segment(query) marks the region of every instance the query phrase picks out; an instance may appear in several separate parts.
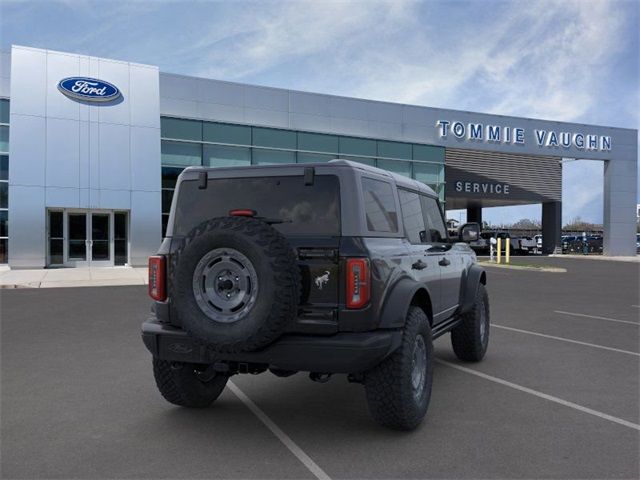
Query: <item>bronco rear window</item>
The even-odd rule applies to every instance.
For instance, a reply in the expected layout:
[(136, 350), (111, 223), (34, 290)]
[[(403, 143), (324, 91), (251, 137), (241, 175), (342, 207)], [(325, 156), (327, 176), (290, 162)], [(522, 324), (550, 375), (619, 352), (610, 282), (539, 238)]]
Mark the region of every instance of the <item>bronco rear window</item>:
[(183, 181), (180, 185), (174, 219), (174, 236), (183, 236), (189, 233), (192, 228), (211, 218), (227, 216), (231, 210), (240, 209), (254, 210), (257, 217), (282, 221), (271, 225), (286, 236), (305, 235), (340, 236), (340, 201), (338, 176), (332, 175), (316, 175), (313, 185), (305, 185), (304, 176), (257, 177), (243, 178), (209, 179), (207, 189), (199, 189), (197, 180)]

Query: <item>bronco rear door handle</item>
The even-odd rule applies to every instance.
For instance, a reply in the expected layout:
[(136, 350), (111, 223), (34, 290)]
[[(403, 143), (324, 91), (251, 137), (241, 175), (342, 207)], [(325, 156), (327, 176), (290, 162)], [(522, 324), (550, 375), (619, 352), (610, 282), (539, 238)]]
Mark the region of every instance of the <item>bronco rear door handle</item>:
[(419, 270), (425, 269), (427, 266), (427, 264), (422, 261), (423, 260), (418, 260), (412, 264), (412, 269)]
[(444, 257), (438, 262), (440, 266), (446, 266), (450, 265), (451, 262), (445, 257)]

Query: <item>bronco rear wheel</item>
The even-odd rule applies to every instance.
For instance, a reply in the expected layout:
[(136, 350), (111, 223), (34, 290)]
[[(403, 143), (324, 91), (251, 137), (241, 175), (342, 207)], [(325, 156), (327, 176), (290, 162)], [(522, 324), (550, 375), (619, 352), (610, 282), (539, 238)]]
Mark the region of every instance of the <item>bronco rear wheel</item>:
[(419, 426), (427, 411), (431, 394), (433, 374), (433, 349), (430, 324), (426, 315), (422, 309), (412, 306), (409, 310), (403, 334), (402, 344), (394, 353), (377, 366), (365, 374), (365, 388), (369, 409), (374, 419), (381, 424), (390, 428), (401, 430), (410, 430)]
[(242, 217), (221, 217), (204, 222), (192, 230), (186, 237), (183, 244), (173, 257), (171, 280), (172, 299), (182, 327), (194, 337), (219, 352), (236, 352), (256, 350), (269, 344), (282, 334), (285, 327), (296, 315), (300, 294), (300, 273), (296, 257), (286, 238), (268, 224), (257, 219)]

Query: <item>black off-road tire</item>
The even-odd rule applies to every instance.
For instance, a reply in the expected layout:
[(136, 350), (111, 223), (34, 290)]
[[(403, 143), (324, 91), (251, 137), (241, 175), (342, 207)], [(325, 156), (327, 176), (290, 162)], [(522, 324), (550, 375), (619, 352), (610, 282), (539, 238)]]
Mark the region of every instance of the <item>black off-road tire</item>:
[[(170, 284), (173, 304), (183, 328), (192, 336), (218, 352), (240, 352), (257, 350), (271, 343), (281, 335), (286, 327), (296, 316), (300, 297), (300, 272), (295, 254), (285, 237), (265, 222), (248, 217), (220, 217), (204, 222), (193, 229), (185, 238), (181, 246), (172, 257)], [(229, 323), (216, 321), (205, 314), (196, 300), (193, 287), (194, 272), (198, 263), (210, 251), (223, 248), (231, 248), (246, 256), (254, 268), (257, 275), (257, 295), (254, 304), (242, 318)]]
[(204, 408), (210, 406), (220, 395), (224, 389), (228, 379), (228, 376), (217, 376), (207, 382), (203, 382), (198, 376), (192, 364), (178, 364), (154, 358), (153, 365), (154, 376), (158, 388), (163, 397), (170, 403), (180, 406), (192, 408)]
[[(462, 315), (462, 322), (451, 331), (451, 341), (453, 349), (457, 357), (461, 360), (469, 362), (478, 362), (482, 360), (486, 353), (488, 346), (490, 330), (490, 315), (488, 294), (486, 288), (483, 284), (479, 284), (477, 290), (472, 310)], [(481, 328), (484, 322), (484, 330)]]
[[(433, 375), (433, 348), (430, 324), (426, 315), (422, 309), (412, 306), (409, 310), (404, 329), (402, 343), (400, 347), (380, 364), (365, 374), (364, 382), (367, 401), (371, 415), (376, 421), (384, 426), (398, 430), (412, 430), (420, 424), (426, 414), (430, 400)], [(417, 399), (412, 384), (413, 358), (418, 336), (421, 336), (426, 348), (426, 363), (424, 369), (424, 384)]]

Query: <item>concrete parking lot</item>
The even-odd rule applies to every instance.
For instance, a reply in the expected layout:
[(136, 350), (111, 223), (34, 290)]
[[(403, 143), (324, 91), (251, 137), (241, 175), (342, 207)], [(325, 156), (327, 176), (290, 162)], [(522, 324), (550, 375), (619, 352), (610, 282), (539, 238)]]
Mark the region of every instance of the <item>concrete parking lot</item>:
[(1, 478), (544, 478), (638, 478), (640, 438), (639, 300), (638, 264), (576, 259), (526, 258), (527, 263), (541, 262), (567, 268), (566, 273), (488, 269), (493, 325), (488, 356), (481, 364), (462, 364), (452, 355), (448, 335), (436, 341), (437, 362), (430, 410), (423, 426), (411, 433), (392, 432), (375, 425), (368, 415), (363, 389), (340, 376), (323, 385), (310, 382), (303, 373), (282, 380), (269, 374), (232, 377), (233, 384), (209, 410), (184, 410), (166, 403), (154, 388), (149, 355), (139, 339), (139, 325), (148, 315), (149, 303), (143, 286), (1, 291)]

